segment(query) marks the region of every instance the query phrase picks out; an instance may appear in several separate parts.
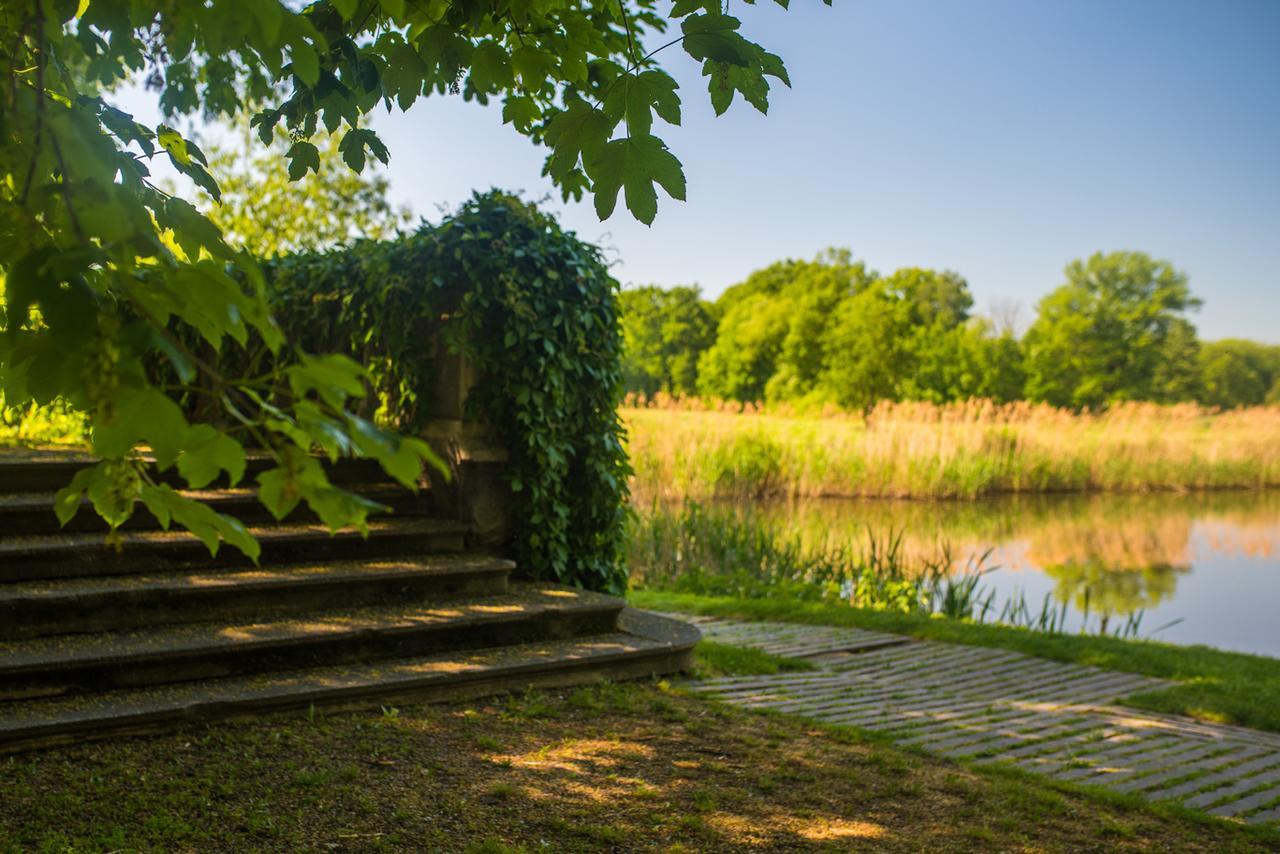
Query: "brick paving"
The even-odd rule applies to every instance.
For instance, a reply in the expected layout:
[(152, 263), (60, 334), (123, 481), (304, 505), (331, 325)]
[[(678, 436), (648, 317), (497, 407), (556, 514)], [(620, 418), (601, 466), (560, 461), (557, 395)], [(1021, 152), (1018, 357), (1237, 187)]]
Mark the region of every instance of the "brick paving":
[(884, 733), (929, 752), (986, 763), (1006, 763), (1053, 778), (1129, 792), (1253, 823), (1280, 823), (1280, 735), (1125, 708), (1120, 701), (1127, 695), (1169, 687), (1164, 680), (1042, 659), (1010, 651), (915, 640), (884, 633), (834, 627), (734, 621), (669, 614), (698, 624), (706, 640), (760, 649), (774, 655), (805, 658), (818, 666), (814, 670), (765, 676), (724, 677), (691, 684), (691, 689), (743, 707), (802, 715), (822, 722), (851, 725)]

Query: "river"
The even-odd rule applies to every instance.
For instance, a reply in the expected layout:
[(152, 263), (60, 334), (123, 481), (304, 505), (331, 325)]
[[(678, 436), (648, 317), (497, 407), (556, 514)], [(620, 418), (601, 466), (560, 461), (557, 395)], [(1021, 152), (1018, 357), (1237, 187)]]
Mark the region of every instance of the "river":
[(1078, 630), (1086, 618), (1092, 632), (1105, 620), (1111, 630), (1138, 618), (1136, 635), (1181, 644), (1205, 644), (1223, 649), (1280, 657), (1280, 491), (1178, 494), (1019, 496), (965, 502), (825, 499), (791, 503), (760, 503), (751, 508), (814, 545), (862, 547), (870, 534), (883, 540), (900, 531), (908, 561), (937, 557), (944, 542), (950, 546), (957, 571), (986, 551), (984, 588), (995, 591), (996, 608), (1011, 598), (1024, 600), (1037, 613), (1047, 601), (1060, 608), (1066, 604), (1068, 630)]

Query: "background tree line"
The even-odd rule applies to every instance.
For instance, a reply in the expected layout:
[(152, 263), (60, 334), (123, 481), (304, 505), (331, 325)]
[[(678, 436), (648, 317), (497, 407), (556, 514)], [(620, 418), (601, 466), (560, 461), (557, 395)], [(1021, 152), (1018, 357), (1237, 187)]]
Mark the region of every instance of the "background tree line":
[(843, 249), (829, 249), (810, 261), (784, 260), (757, 271), (710, 302), (694, 287), (641, 287), (624, 290), (621, 300), (627, 390), (641, 394), (701, 395), (733, 400), (832, 402), (855, 410), (885, 399), (943, 402), (979, 397), (1005, 402), (1024, 399), (1072, 408), (1099, 407), (1116, 401), (1193, 402), (1225, 407), (1280, 403), (1280, 347), (1241, 339), (1201, 342), (1186, 314), (1199, 307), (1184, 273), (1141, 252), (1099, 253), (1065, 267), (1066, 282), (1038, 302), (1035, 319), (1024, 333), (972, 313), (973, 299), (966, 280), (954, 272), (909, 267), (881, 276)]

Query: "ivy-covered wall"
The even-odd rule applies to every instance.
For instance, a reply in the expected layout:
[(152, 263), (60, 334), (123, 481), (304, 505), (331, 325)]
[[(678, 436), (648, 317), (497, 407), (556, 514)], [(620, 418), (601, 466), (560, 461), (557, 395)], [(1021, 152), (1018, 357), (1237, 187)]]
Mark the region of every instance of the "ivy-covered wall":
[(478, 370), (479, 380), (467, 399), (468, 417), (484, 423), (508, 453), (506, 472), (511, 488), (514, 557), (531, 576), (619, 593), (626, 587), (622, 545), (629, 468), (616, 409), (622, 386), (615, 282), (596, 248), (561, 229), (556, 221), (520, 199), (496, 191), (474, 197), (446, 220), (394, 241), (360, 243), (342, 250), (280, 258), (267, 265), (277, 320), (304, 351), (346, 353), (370, 369), (375, 385), (365, 410), (408, 433), (430, 422), (438, 342), (467, 357)]

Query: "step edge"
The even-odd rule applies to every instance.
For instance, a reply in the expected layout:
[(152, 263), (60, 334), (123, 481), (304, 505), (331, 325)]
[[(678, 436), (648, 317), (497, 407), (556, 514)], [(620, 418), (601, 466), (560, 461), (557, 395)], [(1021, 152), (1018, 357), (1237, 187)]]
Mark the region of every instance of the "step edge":
[[(297, 577), (282, 575), (261, 579), (217, 579), (219, 575), (236, 575), (237, 570), (206, 570), (198, 574), (214, 576), (213, 583), (198, 586), (178, 584), (179, 579), (192, 576), (174, 573), (172, 579), (160, 577), (155, 585), (106, 587), (101, 590), (36, 593), (7, 597), (0, 583), (0, 607), (10, 608), (37, 605), (44, 607), (93, 598), (119, 597), (132, 594), (161, 593), (173, 596), (199, 596), (213, 592), (228, 593), (247, 588), (265, 590), (327, 585), (348, 581), (382, 582), (402, 578), (460, 575), (483, 575), (515, 571), (516, 563), (508, 558), (482, 558), (443, 562), (441, 566), (415, 568), (376, 573), (356, 572)], [(60, 582), (83, 581), (84, 577), (48, 579), (47, 583), (56, 586)], [(100, 576), (105, 579), (136, 579), (136, 575)]]
[(544, 602), (524, 612), (481, 615), (465, 615), (432, 622), (406, 620), (387, 624), (366, 623), (347, 629), (316, 635), (297, 634), (269, 639), (196, 644), (180, 647), (114, 656), (102, 655), (59, 659), (53, 656), (12, 666), (0, 660), (0, 680), (56, 668), (62, 670), (113, 665), (124, 666), (131, 664), (155, 663), (170, 659), (191, 657), (211, 653), (238, 651), (247, 654), (264, 651), (370, 637), (444, 633), (462, 626), (493, 626), (507, 623), (514, 624), (542, 618), (548, 615), (565, 618), (622, 611), (625, 606), (620, 600), (597, 600), (568, 603)]
[[(164, 731), (186, 724), (247, 717), (253, 718), (310, 707), (336, 713), (379, 706), (383, 700), (414, 703), (437, 702), (463, 697), (502, 693), (523, 688), (577, 684), (597, 678), (594, 674), (623, 662), (633, 671), (623, 678), (673, 672), (687, 668), (689, 650), (640, 635), (649, 645), (639, 649), (600, 651), (576, 656), (571, 653), (593, 639), (614, 638), (632, 634), (622, 631), (550, 644), (523, 644), (508, 649), (559, 646), (564, 653), (550, 663), (544, 656), (516, 664), (446, 675), (434, 674), (393, 684), (370, 683), (318, 691), (312, 688), (264, 697), (172, 703), (169, 707), (141, 711), (126, 717), (86, 716), (6, 730), (0, 718), (0, 753), (11, 753), (72, 743)], [(588, 677), (582, 680), (559, 681), (577, 675)]]

